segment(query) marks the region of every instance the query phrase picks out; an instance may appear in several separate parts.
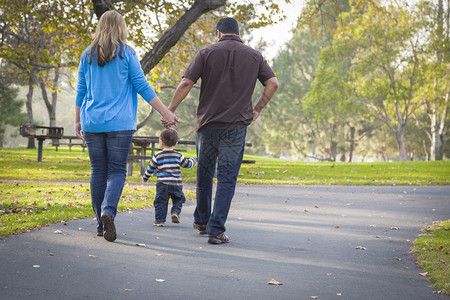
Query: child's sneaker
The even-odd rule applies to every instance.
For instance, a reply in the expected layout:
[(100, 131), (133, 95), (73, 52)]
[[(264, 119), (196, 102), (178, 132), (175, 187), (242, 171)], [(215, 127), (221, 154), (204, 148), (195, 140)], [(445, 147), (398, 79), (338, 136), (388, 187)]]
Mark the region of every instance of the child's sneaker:
[(159, 222), (155, 221), (154, 224), (154, 226), (159, 227), (164, 227), (164, 222)]
[(180, 223), (180, 217), (178, 213), (174, 212), (171, 214), (172, 219), (172, 223)]

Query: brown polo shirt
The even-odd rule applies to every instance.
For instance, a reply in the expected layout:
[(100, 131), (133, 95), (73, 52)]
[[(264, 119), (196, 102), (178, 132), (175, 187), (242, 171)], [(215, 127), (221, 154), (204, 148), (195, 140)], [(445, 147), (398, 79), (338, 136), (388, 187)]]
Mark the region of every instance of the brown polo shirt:
[(252, 96), (257, 79), (262, 83), (275, 76), (274, 72), (259, 52), (243, 44), (240, 38), (234, 35), (224, 35), (218, 42), (199, 50), (183, 76), (195, 82), (201, 77), (201, 89), (197, 112), (196, 131), (203, 127), (219, 129), (237, 128), (246, 127), (252, 122), (253, 116)]

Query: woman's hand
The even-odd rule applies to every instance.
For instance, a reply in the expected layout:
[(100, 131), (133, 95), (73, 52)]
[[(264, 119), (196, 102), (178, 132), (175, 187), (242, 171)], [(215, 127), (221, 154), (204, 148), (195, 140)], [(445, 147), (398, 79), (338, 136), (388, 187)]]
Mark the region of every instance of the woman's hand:
[(77, 137), (83, 140), (84, 140), (83, 131), (81, 130), (81, 126), (80, 122), (76, 122), (75, 125), (75, 133)]
[(161, 121), (162, 125), (166, 128), (170, 128), (172, 125), (177, 126), (178, 122), (178, 119), (174, 113), (170, 111), (169, 111), (164, 115), (162, 116)]
[(80, 109), (82, 109), (78, 106), (76, 106), (75, 109), (75, 125), (74, 127), (76, 136), (81, 139), (84, 140), (84, 138), (83, 131), (81, 130), (80, 113)]

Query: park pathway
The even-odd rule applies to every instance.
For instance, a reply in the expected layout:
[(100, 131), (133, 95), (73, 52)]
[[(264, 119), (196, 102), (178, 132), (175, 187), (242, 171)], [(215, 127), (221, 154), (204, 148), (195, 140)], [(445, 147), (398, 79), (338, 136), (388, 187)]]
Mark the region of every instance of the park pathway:
[[(221, 245), (208, 245), (206, 237), (197, 235), (191, 224), (195, 203), (189, 201), (184, 208), (180, 225), (168, 223), (166, 227), (158, 228), (152, 226), (154, 214), (152, 209), (120, 213), (115, 220), (119, 238), (113, 244), (94, 236), (95, 226), (93, 220), (79, 220), (54, 225), (29, 233), (0, 239), (0, 299), (253, 299), (393, 299), (397, 300), (430, 299), (447, 299), (449, 297), (435, 294), (415, 263), (417, 257), (409, 252), (413, 241), (424, 226), (438, 220), (450, 219), (450, 186), (289, 186), (239, 185), (232, 206), (226, 228), (232, 243)], [(283, 285), (267, 285), (272, 278)]]

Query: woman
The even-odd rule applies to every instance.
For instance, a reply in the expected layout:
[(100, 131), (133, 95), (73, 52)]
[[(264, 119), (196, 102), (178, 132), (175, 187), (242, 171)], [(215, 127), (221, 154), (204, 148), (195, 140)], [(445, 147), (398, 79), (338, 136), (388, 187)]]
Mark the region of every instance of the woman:
[(85, 140), (87, 145), (91, 164), (91, 178), (90, 183), (92, 204), (97, 220), (97, 235), (102, 236), (109, 241), (113, 241), (117, 238), (114, 220), (126, 177), (126, 166), (133, 133), (136, 129), (137, 111), (137, 92), (141, 95), (148, 103), (162, 115), (162, 123), (167, 127), (177, 124), (178, 120), (159, 99), (145, 78), (138, 59), (133, 49), (125, 43), (129, 32), (121, 15), (115, 11), (108, 11), (101, 16), (92, 43), (83, 53), (79, 64), (75, 117), (75, 132), (78, 137)]

